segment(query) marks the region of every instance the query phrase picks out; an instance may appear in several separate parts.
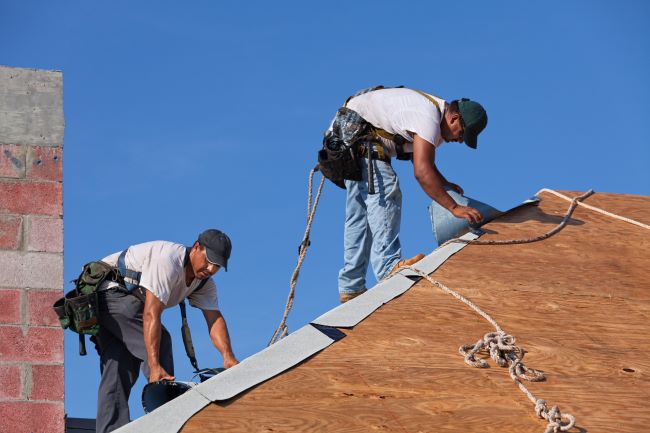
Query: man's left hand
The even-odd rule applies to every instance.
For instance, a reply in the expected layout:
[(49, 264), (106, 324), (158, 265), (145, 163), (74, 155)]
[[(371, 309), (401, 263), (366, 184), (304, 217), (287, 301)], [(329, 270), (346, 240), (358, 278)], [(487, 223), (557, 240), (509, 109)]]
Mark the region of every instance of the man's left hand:
[(461, 195), (464, 195), (464, 190), (458, 185), (454, 183), (448, 182), (447, 182), (446, 186), (450, 188), (456, 192)]

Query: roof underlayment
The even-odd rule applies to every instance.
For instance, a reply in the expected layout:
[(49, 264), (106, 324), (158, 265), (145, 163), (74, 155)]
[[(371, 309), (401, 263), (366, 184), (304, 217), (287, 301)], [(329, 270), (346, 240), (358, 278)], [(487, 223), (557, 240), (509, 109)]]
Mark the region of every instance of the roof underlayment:
[[(122, 428), (118, 432), (279, 431), (431, 431), (543, 431), (545, 424), (536, 419), (529, 404), (510, 380), (507, 371), (497, 367), (479, 370), (467, 366), (457, 351), (460, 344), (472, 343), (490, 329), (489, 325), (454, 299), (404, 270), (362, 295), (330, 311), (285, 338), (149, 414)], [(578, 207), (568, 226), (556, 236), (534, 244), (499, 246), (469, 246), (455, 242), (440, 247), (415, 266), (452, 287), (484, 308), (528, 350), (527, 365), (547, 371), (547, 381), (530, 386), (544, 398), (577, 416), (579, 426), (589, 430), (611, 425), (614, 418), (601, 410), (604, 405), (613, 405), (609, 414), (624, 406), (632, 414), (618, 422), (617, 431), (636, 431), (630, 417), (650, 422), (644, 403), (650, 396), (647, 334), (650, 315), (648, 265), (650, 254), (649, 232)], [(484, 227), (488, 239), (510, 239), (539, 235), (559, 222), (569, 203), (545, 193), (539, 207), (519, 207)], [(650, 211), (650, 198), (602, 194), (589, 197), (588, 202), (645, 222)], [(636, 346), (632, 356), (620, 335), (625, 329)], [(462, 237), (470, 240), (478, 237), (470, 233)], [(629, 400), (616, 406), (623, 395)]]

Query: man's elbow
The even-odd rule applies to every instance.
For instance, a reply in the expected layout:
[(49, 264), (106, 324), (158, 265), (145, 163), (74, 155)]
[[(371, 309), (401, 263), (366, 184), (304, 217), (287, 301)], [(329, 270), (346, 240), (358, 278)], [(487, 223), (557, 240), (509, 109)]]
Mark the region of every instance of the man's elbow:
[(431, 169), (428, 167), (422, 167), (421, 165), (417, 165), (415, 166), (414, 167), (414, 176), (418, 182), (422, 185), (427, 183), (431, 176)]

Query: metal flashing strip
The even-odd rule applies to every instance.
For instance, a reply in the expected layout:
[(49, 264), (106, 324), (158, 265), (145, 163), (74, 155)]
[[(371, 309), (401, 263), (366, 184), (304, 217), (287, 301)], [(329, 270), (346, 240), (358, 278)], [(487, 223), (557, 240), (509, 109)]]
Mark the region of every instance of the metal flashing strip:
[(332, 344), (335, 340), (331, 338), (322, 331), (311, 325), (306, 325), (277, 342), (243, 361), (239, 364), (219, 374), (213, 378), (195, 387), (192, 391), (197, 391), (212, 401), (220, 401), (227, 400), (250, 388), (275, 376), (296, 365)]

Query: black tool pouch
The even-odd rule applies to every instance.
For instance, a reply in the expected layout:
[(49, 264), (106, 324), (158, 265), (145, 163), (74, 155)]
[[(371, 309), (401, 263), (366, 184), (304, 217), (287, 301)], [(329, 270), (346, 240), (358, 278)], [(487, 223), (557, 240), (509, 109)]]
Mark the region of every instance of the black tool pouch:
[(352, 180), (359, 181), (363, 179), (359, 161), (359, 146), (363, 139), (367, 139), (371, 131), (371, 125), (353, 110), (343, 107), (338, 110), (330, 131), (326, 132), (323, 142), (323, 147), (318, 153), (319, 168), (323, 175), (339, 187), (345, 189), (344, 180)]
[(399, 160), (408, 160), (413, 161), (413, 152), (404, 152), (404, 145), (407, 141), (401, 135), (395, 134), (393, 138), (393, 142), (395, 143), (396, 157)]
[(79, 334), (80, 352), (81, 356), (86, 355), (84, 335), (95, 335), (99, 334), (98, 311), (98, 299), (97, 290), (102, 283), (107, 280), (118, 281), (119, 275), (113, 267), (101, 261), (86, 263), (79, 277), (75, 280), (75, 288), (67, 293), (64, 297), (56, 301), (53, 307), (63, 329), (69, 329)]

